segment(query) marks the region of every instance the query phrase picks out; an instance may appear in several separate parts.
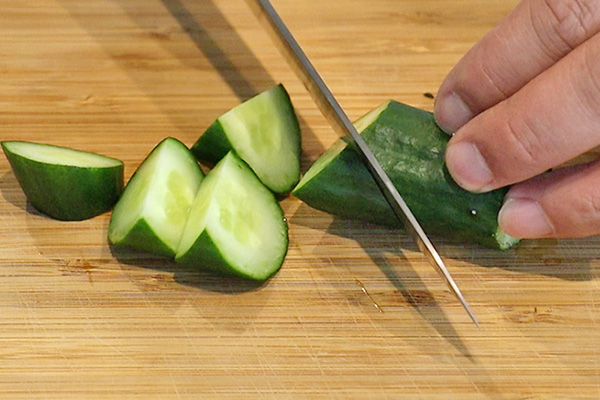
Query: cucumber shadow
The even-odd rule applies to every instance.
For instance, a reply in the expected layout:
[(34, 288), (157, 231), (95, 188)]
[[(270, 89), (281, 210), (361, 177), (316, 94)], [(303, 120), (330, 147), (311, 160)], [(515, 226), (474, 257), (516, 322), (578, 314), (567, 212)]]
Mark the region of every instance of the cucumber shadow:
[(262, 290), (269, 282), (258, 282), (232, 277), (226, 277), (198, 268), (181, 265), (165, 257), (155, 256), (133, 250), (110, 245), (111, 256), (116, 259), (122, 272), (128, 279), (143, 295), (146, 301), (157, 307), (169, 309), (173, 312), (185, 304), (192, 307), (199, 316), (208, 321), (215, 327), (236, 334), (242, 334), (253, 327), (253, 321), (257, 318), (271, 295), (271, 290)]
[(535, 275), (555, 278), (563, 281), (574, 282), (590, 281), (598, 278), (592, 267), (592, 261), (599, 257), (590, 254), (590, 249), (600, 249), (600, 236), (586, 238), (570, 239), (552, 239), (524, 240), (517, 247), (498, 254), (497, 250), (470, 248), (465, 248), (448, 252), (448, 257), (466, 260), (470, 263), (489, 268), (498, 268), (520, 274)]
[(232, 295), (254, 291), (258, 290), (267, 285), (267, 282), (261, 282), (238, 278), (231, 276), (224, 276), (199, 268), (179, 264), (172, 260), (166, 257), (162, 257), (140, 252), (119, 246), (109, 245), (110, 251), (113, 257), (121, 264), (132, 267), (137, 267), (167, 273), (173, 276), (173, 280), (178, 283), (192, 288)]
[(3, 199), (8, 203), (23, 210), (29, 214), (42, 217), (43, 218), (51, 219), (51, 218), (36, 210), (27, 199), (14, 175), (11, 171), (9, 171), (0, 176), (0, 193)]
[(5, 201), (19, 208), (26, 210), (33, 207), (28, 205), (26, 198), (17, 181), (13, 173), (9, 170), (0, 176), (0, 192)]
[[(572, 282), (590, 281), (598, 278), (597, 274), (592, 268), (592, 262), (600, 257), (596, 254), (590, 253), (590, 249), (600, 249), (600, 235), (591, 237), (570, 239), (551, 239), (523, 240), (514, 248), (504, 251), (473, 244), (456, 243), (439, 236), (430, 236), (442, 258), (456, 260), (487, 268), (497, 268), (516, 273), (536, 276), (549, 277)], [(376, 231), (384, 229), (390, 232), (389, 236), (404, 238), (399, 248), (405, 248), (415, 251), (419, 251), (408, 234), (401, 230), (395, 229), (334, 216), (335, 223), (332, 227), (348, 224), (348, 232), (337, 228), (335, 233), (344, 236), (354, 238), (362, 235), (355, 232), (362, 232), (362, 225)], [(323, 227), (312, 223), (310, 218), (294, 218), (296, 222), (314, 229), (322, 229)], [(311, 210), (297, 213), (296, 214), (324, 213), (303, 203), (299, 209)]]

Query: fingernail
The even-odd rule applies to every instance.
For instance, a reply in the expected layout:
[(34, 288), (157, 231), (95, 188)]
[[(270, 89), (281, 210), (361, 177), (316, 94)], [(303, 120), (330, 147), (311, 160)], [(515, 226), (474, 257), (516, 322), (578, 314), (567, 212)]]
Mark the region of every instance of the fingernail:
[(436, 121), (442, 130), (443, 130), (447, 133), (454, 133), (461, 127), (474, 117), (474, 114), (463, 100), (454, 92), (450, 92), (437, 99), (434, 108), (434, 114)]
[(453, 178), (460, 186), (469, 191), (478, 192), (486, 191), (494, 179), (494, 177), (486, 161), (478, 149), (476, 145), (470, 142), (460, 142), (453, 144), (451, 142), (446, 151), (446, 161), (448, 169)]
[(505, 202), (500, 211), (498, 217), (499, 224), (502, 230), (513, 237), (526, 238), (538, 238), (548, 236), (555, 231), (548, 217), (539, 203), (536, 200), (519, 198), (515, 199), (509, 198)]

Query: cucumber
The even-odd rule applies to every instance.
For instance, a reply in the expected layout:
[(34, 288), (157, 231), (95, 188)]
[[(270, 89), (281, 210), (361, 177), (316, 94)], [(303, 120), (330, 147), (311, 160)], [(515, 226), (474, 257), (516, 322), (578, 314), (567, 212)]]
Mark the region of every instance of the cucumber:
[(123, 189), (123, 163), (119, 160), (92, 153), (52, 145), (20, 141), (3, 141), (1, 145), (16, 178), (32, 206), (39, 211), (55, 219), (69, 221), (89, 219), (111, 209), (117, 201)]
[(198, 160), (215, 164), (230, 151), (234, 150), (240, 158), (246, 162), (264, 184), (274, 192), (278, 194), (288, 193), (298, 182), (300, 177), (300, 162), (301, 142), (300, 127), (288, 94), (283, 86), (279, 85), (252, 98), (232, 109), (217, 119), (192, 146), (191, 150)]
[(124, 246), (158, 255), (174, 257), (194, 199), (204, 175), (195, 158), (184, 144), (173, 138), (166, 138), (155, 147), (134, 173), (113, 211), (110, 222), (108, 235), (110, 243), (119, 246)]
[[(459, 187), (453, 180), (445, 167), (444, 154), (449, 137), (436, 125), (432, 113), (411, 107), (391, 100), (373, 110), (355, 123), (356, 127), (424, 229), (428, 234), (439, 235), (454, 241), (473, 242), (494, 248), (505, 250), (517, 244), (519, 240), (504, 233), (498, 226), (497, 218), (507, 187), (483, 194), (471, 193)], [(339, 140), (314, 163), (294, 190), (292, 194), (314, 208), (337, 215), (385, 225), (400, 226), (399, 222), (365, 166), (348, 139), (344, 138)]]
[(179, 263), (211, 269), (218, 272), (260, 281), (266, 280), (279, 270), (286, 254), (288, 245), (288, 232), (282, 209), (272, 193), (259, 180), (249, 167), (234, 153), (230, 151), (207, 175), (201, 185), (193, 204), (175, 259)]

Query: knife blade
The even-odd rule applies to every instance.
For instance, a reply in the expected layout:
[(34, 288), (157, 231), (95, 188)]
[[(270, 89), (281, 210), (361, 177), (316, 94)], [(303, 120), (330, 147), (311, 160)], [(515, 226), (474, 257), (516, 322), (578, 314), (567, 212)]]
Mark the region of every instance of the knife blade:
[(356, 129), (289, 30), (272, 5), (269, 0), (246, 0), (250, 7), (266, 29), (295, 72), (302, 81), (320, 110), (337, 133), (343, 137), (349, 135), (353, 140), (355, 146), (383, 194), (399, 220), (410, 233), (413, 239), (420, 250), (441, 275), (450, 289), (458, 299), (475, 325), (480, 326), (468, 303), (448, 270), (439, 254), (406, 203), (393, 184), (368, 146)]

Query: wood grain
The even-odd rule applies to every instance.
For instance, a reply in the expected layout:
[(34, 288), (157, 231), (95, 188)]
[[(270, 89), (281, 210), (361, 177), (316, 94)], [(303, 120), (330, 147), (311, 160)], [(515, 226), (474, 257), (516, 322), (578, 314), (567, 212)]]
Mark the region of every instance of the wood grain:
[[(57, 222), (40, 215), (27, 204), (4, 157), (0, 158), (0, 395), (6, 399), (591, 399), (600, 398), (600, 318), (600, 239), (525, 241), (518, 249), (504, 253), (434, 239), (483, 326), (478, 330), (405, 234), (371, 225), (335, 219), (290, 198), (281, 201), (290, 225), (290, 248), (283, 270), (263, 286), (217, 277), (139, 253), (111, 249), (106, 241), (109, 213), (84, 222)], [(303, 169), (337, 138), (253, 16), (243, 0), (3, 0), (0, 11), (0, 139), (33, 140), (95, 151), (124, 160), (128, 178), (154, 145), (169, 135), (191, 145), (206, 127), (225, 110), (281, 81), (287, 86), (303, 125)], [(273, 2), (353, 120), (390, 97), (429, 110), (434, 104), (430, 98), (454, 63), (516, 4), (516, 0), (349, 0), (341, 1), (277, 0)]]

